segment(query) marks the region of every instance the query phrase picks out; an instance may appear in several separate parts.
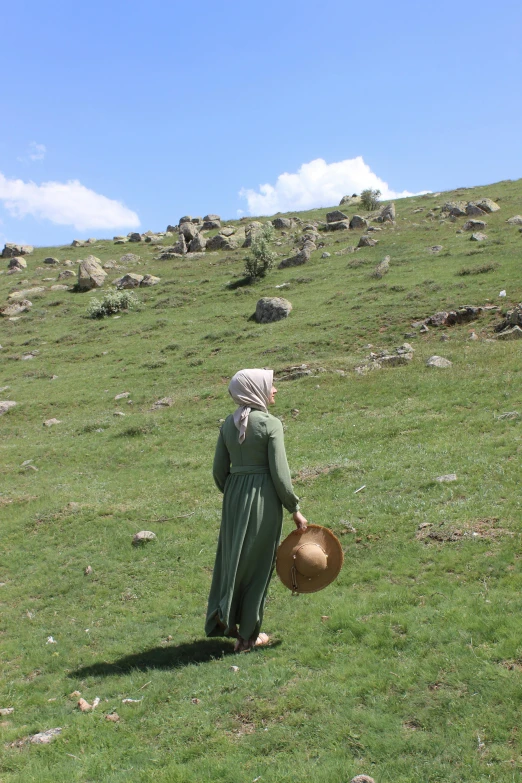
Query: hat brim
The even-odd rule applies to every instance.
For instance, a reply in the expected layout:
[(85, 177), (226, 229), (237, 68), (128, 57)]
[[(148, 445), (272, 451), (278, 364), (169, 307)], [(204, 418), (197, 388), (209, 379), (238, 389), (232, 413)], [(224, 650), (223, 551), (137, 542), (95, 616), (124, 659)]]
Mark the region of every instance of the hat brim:
[[(341, 569), (344, 559), (344, 554), (340, 543), (336, 536), (329, 529), (310, 523), (305, 531), (296, 530), (291, 532), (279, 546), (276, 559), (276, 571), (283, 584), (293, 592), (302, 593), (311, 593), (323, 589), (336, 579)], [(311, 578), (301, 575), (298, 571), (294, 573), (297, 587), (296, 591), (292, 576), (292, 567), (294, 563), (294, 553), (305, 543), (315, 543), (320, 545), (328, 556), (327, 568)]]

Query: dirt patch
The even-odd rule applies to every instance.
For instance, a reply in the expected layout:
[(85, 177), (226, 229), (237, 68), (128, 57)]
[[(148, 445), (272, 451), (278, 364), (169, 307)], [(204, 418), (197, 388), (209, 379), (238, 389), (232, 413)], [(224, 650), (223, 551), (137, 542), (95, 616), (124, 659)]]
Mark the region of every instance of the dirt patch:
[(500, 662), (502, 666), (506, 668), (511, 671), (515, 671), (522, 672), (522, 659), (511, 659), (505, 660)]
[(503, 536), (514, 536), (513, 532), (500, 527), (498, 518), (479, 518), (462, 522), (443, 522), (437, 526), (427, 523), (422, 523), (419, 527), (416, 534), (416, 539), (427, 542), (432, 541), (436, 541), (444, 543), (458, 541), (466, 539), (481, 539), (494, 540)]
[(344, 465), (334, 463), (332, 464), (313, 466), (308, 466), (304, 467), (297, 472), (294, 477), (295, 482), (303, 483), (314, 480), (320, 476), (327, 475), (337, 470), (339, 470), (345, 467)]

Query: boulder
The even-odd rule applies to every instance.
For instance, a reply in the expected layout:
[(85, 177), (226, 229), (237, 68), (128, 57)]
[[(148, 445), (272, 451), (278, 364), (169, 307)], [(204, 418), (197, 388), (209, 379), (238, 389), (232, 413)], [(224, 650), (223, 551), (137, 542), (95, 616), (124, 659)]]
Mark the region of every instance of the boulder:
[(139, 255), (132, 253), (126, 253), (120, 257), (120, 263), (122, 264), (126, 264), (139, 262), (141, 258)]
[(228, 226), (229, 227), (224, 227), (218, 232), (224, 236), (228, 237), (233, 235), (236, 233), (236, 229), (237, 228)]
[(74, 239), (71, 244), (72, 247), (84, 247), (85, 245), (86, 244), (82, 241), (77, 239)]
[(301, 249), (299, 252), (292, 256), (283, 260), (278, 264), (278, 268), (282, 269), (290, 267), (299, 266), (304, 264), (308, 261), (310, 257), (310, 253)]
[(483, 229), (487, 226), (487, 223), (481, 220), (468, 220), (462, 227), (464, 231), (474, 231), (478, 230)]
[(140, 233), (136, 232), (134, 232), (129, 235), (128, 240), (128, 241), (133, 243), (137, 243), (142, 241), (142, 237)]
[(215, 214), (208, 214), (203, 217), (203, 222), (210, 221), (220, 221), (221, 219), (219, 215)]
[(131, 289), (139, 287), (143, 280), (143, 276), (138, 274), (133, 273), (129, 273), (124, 275), (120, 278), (114, 281), (113, 284), (119, 289)]
[(125, 244), (129, 241), (128, 240), (127, 238), (120, 238), (122, 239), (118, 239), (114, 240), (114, 244), (116, 245)]
[(364, 229), (368, 227), (368, 221), (363, 217), (358, 215), (354, 215), (349, 222), (350, 229)]
[(147, 234), (145, 238), (145, 242), (148, 243), (152, 243), (159, 242), (161, 238), (159, 235), (155, 234)]
[(2, 258), (12, 258), (18, 256), (22, 256), (27, 255), (32, 253), (34, 249), (33, 246), (27, 245), (20, 245), (12, 243), (5, 243), (2, 253)]
[(218, 220), (211, 220), (207, 221), (204, 221), (202, 225), (202, 230), (206, 230), (207, 231), (217, 229), (221, 227), (221, 222)]
[(390, 264), (390, 257), (388, 254), (375, 268), (373, 273), (373, 277), (379, 279), (383, 277), (389, 270)]
[(344, 206), (342, 205), (349, 206), (356, 205), (361, 203), (361, 197), (354, 194), (354, 195), (350, 196), (346, 195), (342, 197), (339, 206)]
[(255, 318), (258, 323), (269, 323), (281, 320), (288, 317), (292, 309), (291, 303), (286, 299), (279, 297), (264, 297), (259, 299), (256, 305)]
[(133, 536), (132, 543), (135, 546), (139, 546), (144, 544), (147, 542), (152, 541), (156, 539), (156, 534), (150, 531), (140, 531)]
[(179, 220), (179, 226), (182, 227), (180, 226), (184, 223), (188, 223), (192, 222), (192, 217), (189, 215), (184, 215), (186, 216), (182, 216)]
[(435, 355), (433, 355), (426, 361), (426, 366), (430, 367), (443, 368), (448, 368), (452, 366), (452, 362), (446, 358)]
[(391, 203), (384, 206), (381, 210), (379, 217), (379, 222), (395, 222), (396, 212), (395, 205), (392, 201)]
[(32, 307), (32, 303), (28, 300), (24, 299), (20, 299), (20, 300), (10, 303), (1, 308), (0, 309), (0, 314), (4, 317), (10, 317), (8, 318), (19, 316), (21, 313), (26, 312)]
[(18, 301), (26, 298), (30, 296), (44, 292), (46, 289), (42, 286), (37, 286), (22, 290), (15, 291), (8, 295), (8, 300), (14, 300)]
[(349, 230), (351, 226), (350, 227), (350, 222), (347, 218), (347, 220), (331, 222), (332, 223), (327, 224), (328, 230), (332, 231), (345, 230)]
[(12, 271), (24, 271), (27, 267), (27, 263), (23, 257), (19, 256), (15, 256), (10, 259), (8, 265), (8, 269)]
[(446, 202), (442, 207), (442, 212), (448, 212), (451, 216), (455, 217), (466, 216), (466, 202), (462, 201), (457, 202)]
[(428, 248), (429, 252), (433, 253), (437, 253), (441, 251), (443, 248), (443, 246), (441, 245), (435, 245)]
[(161, 280), (161, 278), (149, 274), (143, 275), (140, 285), (142, 287), (149, 287), (158, 284)]
[(190, 242), (188, 248), (189, 252), (193, 253), (194, 252), (200, 252), (205, 251), (207, 243), (207, 239), (199, 232)]
[(49, 265), (57, 265), (60, 263), (58, 259), (54, 257), (48, 257), (44, 259), (44, 264)]
[(245, 240), (242, 246), (246, 248), (251, 246), (254, 237), (262, 228), (263, 224), (258, 221), (254, 221), (246, 226), (245, 231)]
[(518, 225), (522, 226), (522, 216), (518, 215), (515, 216), (507, 220), (506, 222), (511, 225)]
[(502, 340), (522, 339), (522, 329), (517, 324), (511, 328), (504, 331), (498, 334), (497, 339)]
[(490, 213), (495, 212), (500, 210), (499, 205), (492, 200), (488, 198), (484, 198), (479, 201), (475, 203), (485, 212)]
[(339, 210), (335, 210), (326, 214), (326, 220), (327, 224), (350, 219), (346, 214)]
[(69, 286), (62, 284), (57, 284), (50, 286), (49, 290), (54, 291), (62, 291), (69, 290)]
[(186, 242), (189, 242), (197, 236), (199, 232), (198, 226), (191, 222), (187, 222), (180, 224), (180, 234), (184, 236)]
[(14, 401), (0, 401), (0, 416), (1, 416), (8, 412), (11, 408), (15, 407), (17, 403)]
[(488, 239), (487, 235), (483, 233), (479, 232), (476, 232), (471, 235), (470, 240), (473, 241), (484, 241)]
[(90, 255), (84, 260), (80, 261), (78, 271), (78, 289), (83, 291), (90, 290), (101, 287), (105, 280), (107, 273), (102, 267), (100, 260), (94, 256)]
[(174, 234), (178, 233), (179, 229), (179, 225), (175, 226), (169, 224), (167, 227), (166, 232), (166, 233), (170, 233)]
[(485, 210), (481, 209), (478, 205), (472, 202), (469, 202), (466, 207), (466, 216), (475, 216), (479, 217), (485, 214)]
[(224, 236), (220, 234), (218, 234), (213, 237), (207, 240), (206, 245), (206, 249), (211, 250), (232, 250), (237, 248), (238, 244), (234, 236), (228, 237)]
[(170, 252), (174, 254), (183, 255), (187, 254), (187, 247), (184, 235), (180, 232), (177, 243), (171, 248)]
[(379, 240), (374, 240), (374, 239), (367, 235), (362, 235), (357, 246), (358, 247), (372, 247), (376, 245), (378, 241)]
[(272, 220), (272, 225), (277, 229), (288, 229), (292, 228), (293, 224), (293, 219), (279, 217)]

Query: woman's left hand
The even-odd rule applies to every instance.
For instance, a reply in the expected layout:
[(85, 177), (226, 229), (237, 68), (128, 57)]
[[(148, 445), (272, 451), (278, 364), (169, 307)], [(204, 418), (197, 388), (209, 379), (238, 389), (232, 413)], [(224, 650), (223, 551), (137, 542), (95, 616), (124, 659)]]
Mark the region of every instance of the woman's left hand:
[(293, 519), (295, 523), (296, 527), (298, 531), (305, 531), (307, 528), (307, 520), (301, 512), (297, 511), (293, 515)]

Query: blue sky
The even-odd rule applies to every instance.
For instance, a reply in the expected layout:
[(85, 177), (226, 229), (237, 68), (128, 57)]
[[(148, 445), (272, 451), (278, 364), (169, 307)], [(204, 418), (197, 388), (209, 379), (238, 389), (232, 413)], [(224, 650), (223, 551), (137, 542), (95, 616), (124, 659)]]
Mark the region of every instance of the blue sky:
[(522, 72), (522, 3), (478, 0), (473, 4), (409, 2), (302, 2), (225, 3), (134, 2), (40, 2), (19, 0), (3, 8), (3, 38), (13, 44), (5, 49), (0, 90), (3, 119), (0, 131), (0, 239), (41, 245), (66, 244), (76, 237), (106, 237), (132, 230), (163, 230), (182, 215), (216, 212), (225, 217), (315, 206), (329, 206), (345, 193), (378, 183), (386, 195), (448, 189), (522, 177), (520, 76)]

